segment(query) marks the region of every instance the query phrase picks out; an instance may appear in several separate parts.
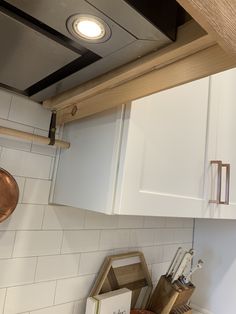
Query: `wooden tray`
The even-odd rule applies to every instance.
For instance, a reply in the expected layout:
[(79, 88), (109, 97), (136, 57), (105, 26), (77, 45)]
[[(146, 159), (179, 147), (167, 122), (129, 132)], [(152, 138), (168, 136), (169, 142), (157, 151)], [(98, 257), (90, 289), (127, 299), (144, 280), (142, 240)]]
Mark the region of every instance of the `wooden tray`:
[(141, 252), (132, 252), (130, 253), (108, 256), (105, 260), (102, 266), (94, 286), (91, 291), (90, 296), (93, 296), (122, 288), (129, 288), (132, 292), (132, 301), (131, 308), (134, 309), (138, 308), (140, 309), (144, 309), (149, 301), (150, 295), (152, 291), (152, 283), (151, 279), (144, 256)]

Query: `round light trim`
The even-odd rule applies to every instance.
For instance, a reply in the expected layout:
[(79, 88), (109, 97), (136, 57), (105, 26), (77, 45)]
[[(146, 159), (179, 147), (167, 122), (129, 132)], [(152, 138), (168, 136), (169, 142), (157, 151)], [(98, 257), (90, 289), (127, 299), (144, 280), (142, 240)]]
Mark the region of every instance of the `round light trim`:
[(111, 34), (110, 28), (109, 27), (104, 21), (99, 18), (95, 16), (89, 15), (84, 15), (79, 14), (71, 16), (68, 20), (67, 25), (68, 29), (72, 35), (78, 38), (82, 39), (86, 41), (98, 43), (99, 42), (103, 42), (109, 39)]

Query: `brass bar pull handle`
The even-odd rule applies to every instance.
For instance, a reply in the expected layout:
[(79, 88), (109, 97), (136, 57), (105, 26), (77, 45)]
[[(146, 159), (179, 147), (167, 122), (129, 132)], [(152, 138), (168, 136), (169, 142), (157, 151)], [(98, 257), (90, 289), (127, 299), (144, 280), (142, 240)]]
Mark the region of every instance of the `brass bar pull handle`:
[(226, 176), (225, 193), (225, 199), (223, 202), (220, 198), (220, 204), (230, 205), (229, 204), (229, 199), (230, 183), (230, 164), (222, 164), (222, 168), (226, 168)]
[(212, 160), (211, 163), (211, 165), (216, 164), (218, 166), (217, 173), (217, 193), (215, 201), (214, 199), (213, 199), (208, 202), (211, 203), (220, 204), (221, 202), (221, 189), (222, 173), (222, 161), (218, 160)]

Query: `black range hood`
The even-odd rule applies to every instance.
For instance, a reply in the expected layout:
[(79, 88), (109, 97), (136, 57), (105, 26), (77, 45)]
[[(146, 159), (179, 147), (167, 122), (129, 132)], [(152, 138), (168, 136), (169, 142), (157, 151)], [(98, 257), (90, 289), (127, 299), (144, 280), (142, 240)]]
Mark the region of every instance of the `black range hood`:
[[(41, 101), (77, 85), (81, 84), (93, 78), (131, 61), (141, 56), (171, 43), (176, 37), (178, 5), (175, 0), (86, 0), (9, 0), (0, 2), (0, 36), (2, 43), (0, 54), (0, 87), (6, 88), (28, 96), (37, 101)], [(91, 43), (74, 37), (68, 30), (66, 26), (66, 20), (74, 14), (88, 14), (96, 16), (105, 21), (111, 30), (111, 37), (107, 41), (100, 43)]]

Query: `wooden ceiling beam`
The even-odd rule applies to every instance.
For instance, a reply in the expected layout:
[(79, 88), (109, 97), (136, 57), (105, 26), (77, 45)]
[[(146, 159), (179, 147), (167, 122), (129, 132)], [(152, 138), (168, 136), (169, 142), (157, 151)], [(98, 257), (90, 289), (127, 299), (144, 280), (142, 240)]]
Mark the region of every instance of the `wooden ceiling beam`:
[(236, 0), (178, 0), (177, 1), (209, 34), (213, 36), (213, 37), (223, 49), (229, 53), (233, 53), (236, 58)]
[(151, 94), (157, 92), (186, 83), (236, 66), (236, 60), (233, 56), (229, 56), (217, 43), (205, 49), (197, 52), (191, 55), (181, 59), (161, 68), (152, 71), (118, 86), (104, 91), (99, 94), (84, 100), (76, 105), (72, 105), (58, 111), (58, 124), (62, 124), (77, 120), (85, 117), (108, 109)]
[(209, 36), (207, 36), (204, 30), (194, 21), (190, 21), (178, 28), (177, 41), (163, 49), (149, 54), (139, 59), (92, 80), (89, 81), (81, 85), (64, 92), (49, 99), (43, 102), (43, 106), (51, 110), (58, 110), (73, 104), (77, 104), (82, 101), (102, 92), (110, 88), (113, 88), (127, 81), (137, 77), (154, 69), (162, 67), (166, 65), (206, 47), (213, 43), (213, 39)]

